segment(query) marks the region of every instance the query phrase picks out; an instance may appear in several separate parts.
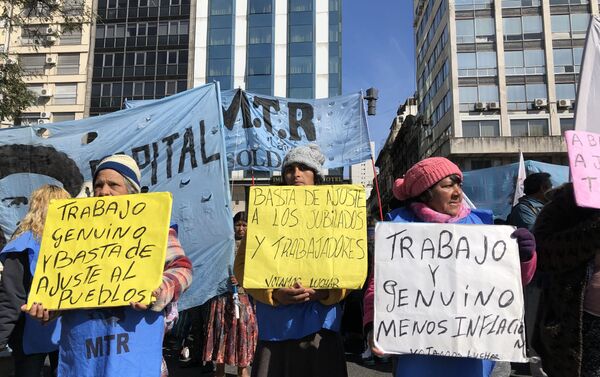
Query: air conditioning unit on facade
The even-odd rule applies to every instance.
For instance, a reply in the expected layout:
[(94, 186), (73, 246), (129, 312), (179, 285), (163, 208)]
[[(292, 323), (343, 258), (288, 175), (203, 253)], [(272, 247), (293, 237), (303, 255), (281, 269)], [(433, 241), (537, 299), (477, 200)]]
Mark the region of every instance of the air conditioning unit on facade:
[(44, 119), (49, 119), (51, 117), (51, 113), (49, 112), (40, 112), (39, 114), (39, 118)]
[(498, 102), (489, 102), (488, 105), (488, 109), (491, 110), (499, 110), (500, 108), (500, 103)]
[(50, 35), (46, 36), (46, 42), (49, 43), (53, 43), (57, 41), (57, 37), (53, 35)]
[(484, 110), (487, 108), (487, 103), (483, 102), (479, 102), (475, 103), (475, 110), (483, 111)]
[(45, 124), (49, 123), (49, 120), (47, 119), (38, 119), (37, 123), (40, 124)]
[(563, 109), (567, 109), (571, 107), (572, 105), (572, 101), (568, 99), (561, 99), (557, 101), (557, 107)]
[(55, 65), (56, 63), (56, 58), (55, 58), (51, 56), (50, 56), (46, 58), (46, 64), (49, 65)]
[(543, 108), (547, 106), (547, 99), (543, 98), (536, 98), (534, 101), (534, 107), (540, 109), (538, 108)]
[(47, 35), (51, 35), (55, 33), (57, 30), (55, 28), (51, 27), (47, 27), (46, 32), (45, 34)]
[(52, 97), (53, 95), (52, 91), (49, 89), (44, 88), (40, 90), (40, 92), (39, 96), (42, 97)]

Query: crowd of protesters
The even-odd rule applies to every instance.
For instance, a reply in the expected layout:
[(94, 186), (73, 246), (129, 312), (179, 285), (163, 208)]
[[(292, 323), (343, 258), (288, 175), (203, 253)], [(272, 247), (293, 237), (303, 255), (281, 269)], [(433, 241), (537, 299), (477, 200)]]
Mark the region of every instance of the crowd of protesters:
[[(134, 302), (128, 307), (51, 312), (37, 302), (29, 308), (25, 305), (35, 269), (47, 206), (50, 200), (71, 197), (59, 187), (46, 185), (33, 192), (28, 213), (0, 254), (4, 269), (0, 283), (0, 349), (12, 348), (16, 376), (39, 376), (46, 356), (50, 357), (52, 367), (59, 376), (139, 376), (139, 364), (156, 371), (155, 377), (169, 374), (162, 356), (163, 337), (178, 319), (177, 300), (192, 281), (192, 265), (178, 241), (176, 226), (169, 228), (167, 254), (160, 286), (153, 292), (154, 302), (150, 305)], [(525, 182), (525, 195), (512, 210), (508, 222), (517, 228), (512, 234), (518, 245), (522, 284), (531, 286), (525, 290), (528, 355), (536, 357), (534, 376), (567, 377), (600, 377), (600, 210), (577, 207), (571, 183), (553, 189), (548, 173), (531, 174)], [(185, 341), (180, 358), (214, 366), (214, 376), (225, 377), (225, 364), (237, 367), (238, 376), (275, 377), (348, 376), (341, 329), (346, 289), (313, 289), (297, 281), (290, 287), (275, 289), (244, 289), (247, 217), (242, 211), (233, 218), (236, 244), (234, 265), (229, 274), (229, 291), (182, 315), (188, 322), (186, 334), (192, 335), (193, 341)], [(385, 215), (385, 221), (413, 223), (493, 224), (491, 211), (469, 208), (463, 199), (463, 174), (457, 165), (442, 157), (433, 157), (418, 162), (394, 182), (393, 195), (402, 204)], [(497, 366), (493, 360), (425, 355), (393, 355), (393, 376), (425, 376), (490, 377)], [(93, 196), (113, 196), (141, 193), (140, 170), (133, 159), (125, 155), (113, 155), (100, 162), (93, 176)], [(323, 184), (325, 156), (315, 144), (293, 148), (282, 161), (283, 184), (297, 186)], [(85, 340), (91, 336), (120, 336), (124, 330), (137, 351), (122, 358), (85, 358)], [(374, 281), (372, 272), (366, 281), (362, 319), (365, 338), (374, 356), (386, 356), (373, 343)]]

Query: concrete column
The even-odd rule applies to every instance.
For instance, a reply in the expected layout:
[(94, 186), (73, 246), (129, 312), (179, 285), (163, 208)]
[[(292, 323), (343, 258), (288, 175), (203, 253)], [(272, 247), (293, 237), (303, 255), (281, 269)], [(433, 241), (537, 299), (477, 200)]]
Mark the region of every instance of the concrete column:
[(275, 96), (286, 97), (287, 93), (287, 0), (275, 0), (275, 17), (274, 40), (274, 63), (273, 61), (274, 93)]

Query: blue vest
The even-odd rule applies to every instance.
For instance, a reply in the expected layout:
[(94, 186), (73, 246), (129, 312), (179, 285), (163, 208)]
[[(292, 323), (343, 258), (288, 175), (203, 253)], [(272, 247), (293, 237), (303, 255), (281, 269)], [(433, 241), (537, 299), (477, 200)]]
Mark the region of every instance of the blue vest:
[[(61, 330), (61, 323), (60, 318), (45, 325), (27, 315), (26, 314), (23, 338), (23, 351), (25, 354), (48, 353), (58, 350), (58, 343)], [(19, 253), (26, 252), (28, 256), (29, 270), (32, 277), (33, 277), (39, 254), (40, 245), (33, 235), (31, 231), (27, 231), (18, 236), (17, 238), (11, 241), (4, 247), (0, 253), (0, 261), (4, 262), (9, 253)]]
[[(465, 358), (423, 355), (400, 355), (396, 357), (394, 377), (437, 377), (441, 376), (448, 377), (486, 377), (490, 376), (495, 365), (494, 361), (469, 358)], [(469, 215), (464, 218), (459, 220), (454, 224), (493, 224), (493, 216), (491, 211), (478, 209), (472, 209)], [(403, 207), (392, 211), (385, 216), (387, 221), (408, 223), (417, 222), (423, 222), (409, 208)]]
[(256, 311), (259, 339), (267, 341), (279, 341), (293, 339), (299, 339), (319, 331), (323, 328), (338, 332), (341, 325), (342, 310), (340, 304), (326, 306), (317, 301), (313, 301), (305, 303), (275, 306), (272, 306), (256, 301)]
[(149, 310), (137, 311), (128, 307), (117, 307), (113, 308), (65, 311), (62, 316), (62, 330), (60, 342), (58, 377), (82, 377), (89, 376), (110, 377), (114, 376), (123, 377), (159, 377), (161, 369), (164, 322), (163, 314)]

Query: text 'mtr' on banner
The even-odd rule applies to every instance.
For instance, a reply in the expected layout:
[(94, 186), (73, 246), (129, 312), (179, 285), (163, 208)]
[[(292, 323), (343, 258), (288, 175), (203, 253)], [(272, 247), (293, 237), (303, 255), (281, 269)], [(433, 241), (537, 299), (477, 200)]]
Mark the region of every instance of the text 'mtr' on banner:
[(355, 185), (320, 185), (316, 186), (255, 186), (250, 188), (248, 224), (244, 280), (243, 285), (248, 288), (280, 288), (293, 286), (296, 281), (304, 286), (321, 289), (338, 288), (360, 289), (365, 281), (367, 268), (367, 233), (365, 192), (363, 187)]
[(600, 134), (596, 133), (581, 131), (565, 131), (565, 138), (569, 160), (569, 164), (576, 202), (579, 207), (600, 208)]
[(124, 306), (134, 302), (150, 304), (153, 290), (157, 289), (161, 284), (166, 252), (172, 201), (171, 193), (162, 193), (131, 195), (77, 199), (53, 200), (49, 206), (38, 259), (27, 305), (31, 308), (32, 302), (42, 303), (45, 308), (52, 310)]
[(524, 325), (524, 308), (518, 248), (516, 241), (510, 237), (515, 228), (509, 226), (434, 224), (381, 222), (376, 225), (375, 246), (375, 305), (374, 332), (375, 344), (389, 354), (411, 354), (436, 355), (522, 362), (527, 361)]

